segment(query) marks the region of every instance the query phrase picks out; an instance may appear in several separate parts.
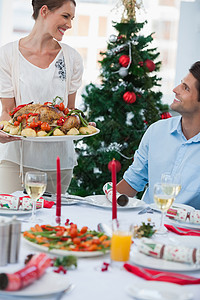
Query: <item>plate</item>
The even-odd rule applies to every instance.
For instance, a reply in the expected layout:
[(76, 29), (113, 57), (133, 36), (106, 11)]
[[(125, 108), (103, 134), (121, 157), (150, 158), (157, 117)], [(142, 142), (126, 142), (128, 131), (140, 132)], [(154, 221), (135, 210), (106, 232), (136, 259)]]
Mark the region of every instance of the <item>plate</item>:
[(193, 299), (193, 294), (188, 291), (187, 291), (186, 287), (181, 286), (177, 284), (170, 283), (157, 281), (143, 281), (141, 282), (137, 282), (137, 284), (133, 283), (132, 285), (127, 287), (126, 290), (128, 294), (136, 299), (141, 300), (175, 300), (173, 299), (180, 300), (189, 300)]
[(167, 271), (175, 271), (179, 272), (184, 271), (193, 271), (200, 270), (200, 263), (199, 265), (195, 265), (184, 263), (174, 262), (161, 259), (158, 259), (144, 254), (138, 251), (136, 247), (133, 247), (133, 251), (132, 249), (130, 255), (130, 260), (133, 264), (148, 268)]
[(176, 234), (176, 235), (171, 236), (170, 235), (168, 239), (170, 244), (173, 244), (179, 246), (181, 245), (182, 246), (195, 248), (199, 248), (200, 250), (200, 237), (198, 236), (190, 236), (184, 235), (184, 236)]
[(17, 135), (12, 135), (7, 133), (3, 131), (5, 133), (10, 136), (15, 137), (19, 137), (23, 140), (25, 141), (38, 142), (63, 142), (73, 140), (79, 140), (84, 138), (93, 136), (99, 133), (101, 131), (97, 128), (96, 128), (97, 130), (98, 131), (92, 134), (84, 135), (70, 135), (58, 136), (54, 136), (36, 137), (25, 137)]
[[(175, 203), (170, 207), (173, 208), (180, 208), (185, 209), (189, 212), (196, 210), (191, 206), (184, 204), (179, 203)], [(160, 210), (155, 203), (153, 203), (149, 205), (151, 208), (158, 210)]]
[(32, 210), (18, 210), (4, 209), (0, 209), (0, 215), (16, 215), (31, 214), (32, 212)]
[[(91, 195), (93, 196), (89, 196), (85, 197), (85, 200), (91, 205), (98, 206), (96, 207), (108, 208), (112, 208), (112, 203), (108, 200), (107, 199), (105, 195)], [(123, 207), (118, 205), (117, 208), (120, 210), (130, 209), (134, 209), (139, 208), (145, 205), (145, 202), (136, 198), (129, 198), (129, 201), (127, 205)]]
[(0, 216), (0, 222), (3, 222), (1, 221), (5, 222), (9, 222), (11, 219), (12, 218)]
[(70, 288), (71, 285), (69, 281), (66, 277), (65, 275), (53, 272), (52, 270), (48, 270), (38, 281), (37, 279), (34, 283), (27, 287), (21, 290), (17, 291), (7, 292), (9, 291), (1, 291), (0, 289), (0, 295), (5, 296), (17, 296), (26, 297), (30, 296), (32, 297), (49, 295), (51, 294), (58, 293), (65, 290), (65, 289)]
[(167, 217), (166, 218), (168, 221), (176, 226), (181, 227), (189, 228), (194, 229), (199, 229), (200, 231), (200, 224), (191, 223), (187, 222), (183, 222), (178, 220), (169, 219), (171, 218)]
[[(33, 247), (43, 252), (47, 252), (47, 253), (60, 256), (73, 255), (77, 257), (90, 257), (101, 256), (105, 254), (101, 251), (70, 251), (58, 249), (53, 249), (49, 250), (48, 247), (43, 246), (38, 244), (36, 244), (28, 240), (23, 237), (23, 239), (26, 243), (32, 247)], [(106, 251), (107, 254), (110, 251)]]

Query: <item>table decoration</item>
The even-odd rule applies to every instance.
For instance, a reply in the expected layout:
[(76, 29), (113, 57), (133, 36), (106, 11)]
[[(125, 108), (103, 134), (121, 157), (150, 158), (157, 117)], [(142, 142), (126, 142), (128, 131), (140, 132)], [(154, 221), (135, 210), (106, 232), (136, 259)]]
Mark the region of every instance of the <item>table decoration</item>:
[(192, 264), (199, 264), (200, 262), (200, 249), (186, 247), (179, 245), (178, 246), (169, 244), (167, 245), (160, 243), (157, 242), (151, 239), (146, 238), (142, 238), (137, 246), (139, 252), (141, 252), (149, 256), (156, 258), (170, 261), (181, 262)]
[(0, 276), (0, 290), (10, 291), (14, 291), (22, 289), (41, 277), (49, 266), (51, 265), (51, 260), (47, 255), (43, 253), (39, 253), (39, 254), (34, 255), (24, 268), (16, 272), (11, 274), (9, 273), (1, 273)]
[(175, 227), (171, 225), (165, 224), (164, 226), (170, 231), (180, 235), (196, 236), (200, 236), (200, 230), (194, 230), (181, 227)]
[(117, 206), (116, 189), (116, 162), (114, 158), (111, 162), (111, 166), (112, 182), (112, 219), (117, 219)]
[(61, 180), (60, 163), (60, 159), (61, 158), (57, 157), (57, 191), (56, 208), (56, 223), (60, 225), (61, 221)]
[(148, 237), (148, 238), (152, 237), (152, 235), (157, 231), (154, 229), (155, 225), (153, 224), (151, 224), (151, 220), (150, 218), (146, 221), (148, 221), (147, 224), (144, 222), (142, 222), (142, 225), (138, 226), (139, 225), (135, 225), (133, 228), (133, 238), (137, 238)]
[(159, 271), (151, 269), (138, 267), (127, 263), (125, 265), (124, 263), (124, 268), (131, 273), (132, 273), (135, 275), (147, 280), (158, 281), (164, 281), (174, 283), (181, 285), (200, 284), (200, 278), (197, 278), (190, 276), (182, 274), (170, 272), (167, 272)]
[(200, 210), (195, 210), (189, 211), (185, 210), (187, 209), (181, 208), (176, 207), (178, 208), (173, 207), (173, 208), (168, 209), (166, 216), (171, 219), (174, 220), (180, 221), (181, 222), (185, 222), (197, 224), (200, 224)]

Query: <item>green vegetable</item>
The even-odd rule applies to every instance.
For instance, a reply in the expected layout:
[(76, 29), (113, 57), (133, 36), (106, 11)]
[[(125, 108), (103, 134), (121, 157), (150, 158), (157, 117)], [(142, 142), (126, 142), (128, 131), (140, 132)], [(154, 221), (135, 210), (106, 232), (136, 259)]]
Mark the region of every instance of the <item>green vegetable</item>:
[(63, 266), (68, 268), (72, 266), (75, 266), (73, 267), (77, 268), (77, 257), (72, 255), (68, 255), (70, 256), (65, 256), (61, 258), (56, 258), (54, 262), (54, 266), (59, 267), (59, 266)]

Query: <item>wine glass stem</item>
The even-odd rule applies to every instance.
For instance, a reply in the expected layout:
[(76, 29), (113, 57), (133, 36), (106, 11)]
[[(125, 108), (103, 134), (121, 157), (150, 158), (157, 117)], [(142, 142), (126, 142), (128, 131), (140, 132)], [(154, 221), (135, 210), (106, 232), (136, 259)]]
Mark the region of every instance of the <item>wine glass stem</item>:
[(33, 204), (32, 211), (32, 215), (31, 219), (34, 220), (35, 220), (36, 216), (36, 201), (37, 200), (33, 199), (33, 203), (31, 204)]
[(164, 218), (164, 212), (162, 210), (161, 214), (160, 227), (161, 228), (163, 228)]

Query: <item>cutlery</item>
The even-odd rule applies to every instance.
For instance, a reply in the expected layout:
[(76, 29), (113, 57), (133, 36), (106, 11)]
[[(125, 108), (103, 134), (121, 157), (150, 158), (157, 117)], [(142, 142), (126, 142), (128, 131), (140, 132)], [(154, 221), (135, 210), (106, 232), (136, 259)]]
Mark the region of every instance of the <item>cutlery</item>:
[(149, 206), (147, 206), (147, 207), (138, 212), (138, 214), (151, 213), (156, 212), (161, 213), (161, 211), (159, 210), (155, 210), (157, 209), (152, 208)]

